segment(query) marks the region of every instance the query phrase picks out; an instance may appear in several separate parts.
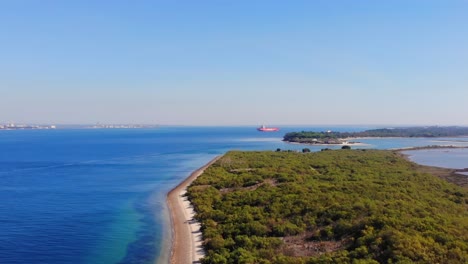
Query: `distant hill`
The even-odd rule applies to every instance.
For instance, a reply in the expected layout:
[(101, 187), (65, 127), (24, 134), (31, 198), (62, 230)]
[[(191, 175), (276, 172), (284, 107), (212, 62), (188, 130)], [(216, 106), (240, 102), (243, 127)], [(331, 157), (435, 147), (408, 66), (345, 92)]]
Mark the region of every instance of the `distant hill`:
[(446, 127), (432, 126), (430, 127), (418, 127), (396, 128), (388, 128), (367, 130), (360, 132), (314, 132), (310, 131), (292, 132), (285, 134), (283, 140), (289, 142), (308, 143), (312, 144), (316, 143), (327, 144), (327, 143), (334, 144), (341, 143), (344, 139), (368, 137), (445, 137), (468, 136), (468, 127), (462, 127), (454, 126)]
[(306, 154), (291, 152), (230, 152), (207, 169), (188, 189), (188, 195), (196, 210), (196, 217), (201, 223), (205, 247), (207, 254), (201, 263), (411, 263), (468, 263), (468, 191), (432, 175), (419, 171), (420, 166), (408, 161), (395, 152), (372, 150), (333, 150)]

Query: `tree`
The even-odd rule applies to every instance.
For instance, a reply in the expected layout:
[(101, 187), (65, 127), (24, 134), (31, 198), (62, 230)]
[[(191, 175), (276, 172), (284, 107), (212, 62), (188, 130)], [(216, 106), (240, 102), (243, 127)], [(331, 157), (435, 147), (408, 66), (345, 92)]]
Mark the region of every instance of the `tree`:
[(351, 147), (347, 145), (344, 145), (344, 147), (343, 145), (341, 149), (351, 149)]
[(312, 151), (308, 148), (303, 148), (302, 151), (303, 153), (307, 153)]

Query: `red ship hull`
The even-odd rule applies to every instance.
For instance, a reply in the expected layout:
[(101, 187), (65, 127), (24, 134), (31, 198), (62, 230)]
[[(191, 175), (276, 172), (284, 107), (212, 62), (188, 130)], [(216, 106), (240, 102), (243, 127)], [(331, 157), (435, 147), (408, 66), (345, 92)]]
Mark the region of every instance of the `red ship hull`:
[(256, 129), (259, 131), (264, 132), (274, 132), (279, 131), (279, 128), (271, 128), (261, 127)]

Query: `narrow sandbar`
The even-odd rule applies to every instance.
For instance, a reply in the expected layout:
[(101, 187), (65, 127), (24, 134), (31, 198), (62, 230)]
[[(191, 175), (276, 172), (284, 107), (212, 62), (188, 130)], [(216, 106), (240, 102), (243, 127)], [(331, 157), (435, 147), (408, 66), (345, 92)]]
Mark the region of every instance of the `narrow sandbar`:
[(202, 167), (190, 174), (190, 176), (168, 193), (167, 199), (168, 207), (170, 211), (172, 230), (172, 244), (170, 262), (172, 264), (182, 264), (199, 263), (200, 259), (204, 256), (204, 251), (202, 245), (203, 241), (199, 223), (194, 219), (195, 213), (193, 207), (185, 195), (187, 188), (197, 177), (203, 173), (205, 169), (218, 160), (222, 156), (218, 156)]

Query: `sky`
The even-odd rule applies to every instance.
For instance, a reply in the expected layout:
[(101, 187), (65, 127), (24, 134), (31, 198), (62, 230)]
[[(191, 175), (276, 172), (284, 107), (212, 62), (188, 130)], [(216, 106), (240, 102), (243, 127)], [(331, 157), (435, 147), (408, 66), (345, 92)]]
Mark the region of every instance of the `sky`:
[(302, 124), (383, 125), (468, 125), (468, 0), (337, 1), (333, 0), (277, 1), (271, 0), (201, 1), (117, 1), (2, 0), (0, 7), (0, 122), (63, 124), (121, 123), (175, 125), (295, 125)]

